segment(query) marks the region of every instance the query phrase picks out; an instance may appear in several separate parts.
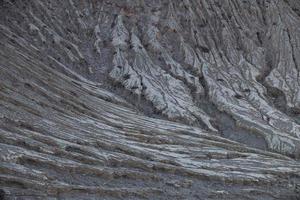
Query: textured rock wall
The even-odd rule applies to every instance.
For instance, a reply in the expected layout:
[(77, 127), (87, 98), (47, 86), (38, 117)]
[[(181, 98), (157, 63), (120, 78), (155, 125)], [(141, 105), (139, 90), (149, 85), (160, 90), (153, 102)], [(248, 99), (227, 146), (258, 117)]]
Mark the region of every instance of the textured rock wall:
[(300, 146), (300, 87), (299, 74), (300, 52), (300, 2), (295, 0), (259, 0), (253, 1), (231, 0), (110, 0), (106, 1), (84, 0), (52, 1), (40, 0), (1, 0), (0, 8), (0, 199), (295, 199), (299, 198)]

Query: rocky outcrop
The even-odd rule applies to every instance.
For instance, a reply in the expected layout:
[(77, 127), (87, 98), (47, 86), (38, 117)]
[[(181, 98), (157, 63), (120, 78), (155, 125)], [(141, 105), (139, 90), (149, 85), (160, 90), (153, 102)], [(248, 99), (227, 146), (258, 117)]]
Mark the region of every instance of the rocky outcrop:
[(299, 29), (300, 21), (298, 1), (268, 0), (247, 1), (237, 0), (193, 0), (175, 1), (161, 0), (125, 1), (121, 0), (109, 1), (37, 1), (3, 0), (0, 5), (0, 193), (0, 199), (295, 199), (299, 198), (300, 170), (300, 137), (299, 54), (300, 38)]

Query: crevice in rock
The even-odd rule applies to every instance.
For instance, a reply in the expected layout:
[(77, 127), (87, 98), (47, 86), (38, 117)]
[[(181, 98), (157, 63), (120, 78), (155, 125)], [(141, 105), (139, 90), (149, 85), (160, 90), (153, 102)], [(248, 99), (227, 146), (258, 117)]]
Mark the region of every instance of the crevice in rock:
[(277, 109), (282, 112), (294, 119), (296, 123), (300, 124), (300, 111), (295, 108), (292, 109), (287, 107), (287, 103), (285, 95), (282, 91), (277, 88), (273, 87), (266, 83), (265, 79), (266, 79), (273, 69), (270, 55), (268, 56), (267, 57), (267, 65), (263, 69), (261, 72), (260, 76), (256, 77), (256, 81), (257, 81), (263, 85), (266, 89), (267, 93), (265, 95), (267, 96), (268, 100), (270, 103), (272, 105)]
[(167, 119), (167, 117), (162, 115), (161, 112), (155, 109), (152, 103), (144, 99), (143, 95), (139, 96), (130, 91), (125, 89), (122, 85), (122, 84), (110, 79), (111, 78), (107, 78), (104, 82), (107, 84), (102, 84), (103, 88), (123, 98), (134, 107), (137, 111), (142, 113), (149, 117), (151, 117), (159, 119)]
[(5, 200), (6, 199), (5, 196), (5, 191), (2, 189), (0, 189), (0, 200)]
[(221, 136), (228, 139), (242, 143), (250, 147), (256, 148), (264, 150), (267, 150), (267, 144), (263, 136), (257, 134), (244, 128), (239, 127), (236, 125), (236, 121), (228, 114), (219, 110), (209, 99), (208, 90), (208, 88), (204, 79), (205, 78), (201, 78), (201, 83), (205, 90), (205, 96), (199, 99), (197, 105), (200, 107), (207, 113), (211, 116), (214, 121), (212, 122), (213, 126), (219, 130)]

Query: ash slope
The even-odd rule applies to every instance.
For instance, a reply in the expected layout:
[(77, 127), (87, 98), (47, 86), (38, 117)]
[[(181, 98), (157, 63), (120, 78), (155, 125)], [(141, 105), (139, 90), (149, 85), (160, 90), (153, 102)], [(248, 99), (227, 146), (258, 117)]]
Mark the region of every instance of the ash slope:
[(299, 198), (299, 180), (300, 125), (299, 121), (300, 99), (299, 75), (300, 51), (300, 17), (298, 1), (254, 1), (228, 0), (140, 1), (136, 0), (118, 1), (37, 1), (3, 0), (0, 5), (0, 153), (0, 198), (9, 199), (295, 199)]

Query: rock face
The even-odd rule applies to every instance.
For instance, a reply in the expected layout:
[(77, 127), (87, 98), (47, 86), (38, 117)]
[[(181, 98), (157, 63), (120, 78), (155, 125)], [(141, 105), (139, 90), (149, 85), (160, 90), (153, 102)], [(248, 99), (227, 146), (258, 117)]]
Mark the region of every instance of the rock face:
[(1, 0), (0, 5), (0, 199), (159, 199), (300, 199), (300, 58), (300, 2), (296, 0), (136, 0), (68, 0), (64, 1), (52, 0)]

